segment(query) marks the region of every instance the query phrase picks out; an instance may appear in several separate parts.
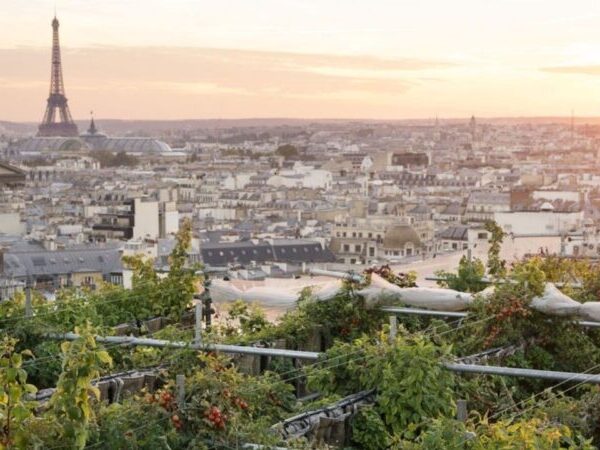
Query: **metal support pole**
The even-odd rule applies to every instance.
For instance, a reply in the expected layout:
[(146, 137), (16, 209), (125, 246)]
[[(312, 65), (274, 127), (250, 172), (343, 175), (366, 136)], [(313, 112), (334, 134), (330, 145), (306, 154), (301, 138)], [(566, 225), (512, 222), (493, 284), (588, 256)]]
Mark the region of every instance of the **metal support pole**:
[(181, 374), (177, 374), (179, 375), (176, 375), (177, 397), (177, 403), (180, 410), (183, 410), (185, 406), (185, 375)]
[(26, 293), (25, 302), (25, 313), (26, 317), (32, 317), (33, 315), (32, 304), (32, 286), (31, 277), (28, 277), (26, 283), (26, 290), (25, 295)]
[(390, 333), (389, 340), (390, 338), (390, 343), (393, 343), (395, 341), (397, 334), (397, 319), (396, 315), (391, 315), (389, 316), (390, 328)]
[(202, 342), (202, 302), (198, 301), (195, 305), (195, 336), (194, 343), (199, 346)]
[[(232, 354), (262, 355), (276, 357), (296, 358), (304, 360), (317, 360), (322, 354), (318, 352), (314, 352), (293, 350), (233, 345), (205, 343), (198, 345), (188, 342), (163, 340), (148, 338), (142, 338), (127, 336), (95, 336), (97, 342), (105, 344), (127, 345), (166, 348), (190, 348), (202, 351), (215, 351)], [(50, 339), (63, 340), (73, 340), (80, 339), (80, 335), (70, 332), (65, 333), (48, 333), (44, 335)]]
[(493, 375), (510, 376), (541, 379), (567, 381), (571, 381), (577, 383), (587, 383), (600, 384), (600, 374), (575, 373), (518, 368), (469, 364), (446, 363), (442, 365), (447, 369), (455, 372), (470, 373), (474, 373), (488, 375)]
[(417, 308), (395, 307), (380, 307), (381, 311), (391, 313), (395, 315), (400, 314), (406, 314), (425, 315), (430, 316), (453, 317), (462, 318), (467, 317), (468, 313), (467, 312), (447, 311), (441, 311), (422, 309)]

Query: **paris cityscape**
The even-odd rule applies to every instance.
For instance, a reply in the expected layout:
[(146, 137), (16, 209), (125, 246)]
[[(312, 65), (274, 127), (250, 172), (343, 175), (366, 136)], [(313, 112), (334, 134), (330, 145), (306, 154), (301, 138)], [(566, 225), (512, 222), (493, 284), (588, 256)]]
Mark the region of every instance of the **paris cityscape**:
[(468, 0), (450, 6), (438, 0), (412, 5), (376, 0), (376, 11), (366, 2), (261, 1), (257, 10), (238, 0), (231, 2), (244, 17), (231, 17), (228, 5), (203, 6), (186, 0), (137, 2), (34, 1), (0, 5), (0, 182), (0, 449), (495, 449), (600, 449), (600, 104), (599, 5), (579, 0), (575, 10), (557, 2), (501, 0), (488, 8)]

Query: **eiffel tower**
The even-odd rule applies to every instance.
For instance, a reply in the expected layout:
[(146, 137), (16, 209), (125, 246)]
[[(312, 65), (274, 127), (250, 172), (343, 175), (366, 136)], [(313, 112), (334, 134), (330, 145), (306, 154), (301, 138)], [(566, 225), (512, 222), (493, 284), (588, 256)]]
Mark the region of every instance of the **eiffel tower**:
[(52, 136), (62, 136), (67, 137), (74, 136), (78, 136), (78, 129), (71, 116), (65, 94), (62, 71), (60, 45), (59, 42), (59, 22), (55, 16), (52, 22), (53, 37), (51, 75), (50, 94), (47, 100), (47, 105), (44, 117), (42, 122), (39, 126), (37, 136), (43, 137)]

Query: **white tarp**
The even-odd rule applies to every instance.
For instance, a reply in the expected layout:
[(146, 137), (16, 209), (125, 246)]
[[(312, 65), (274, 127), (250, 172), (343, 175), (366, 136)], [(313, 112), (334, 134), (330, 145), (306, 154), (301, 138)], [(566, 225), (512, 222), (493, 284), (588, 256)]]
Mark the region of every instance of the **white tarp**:
[[(364, 296), (368, 305), (373, 306), (378, 303), (390, 305), (396, 303), (421, 308), (443, 311), (462, 311), (467, 310), (473, 301), (474, 295), (449, 289), (424, 287), (418, 288), (402, 288), (387, 281), (377, 274), (371, 274), (371, 281), (370, 285), (358, 291), (358, 294)], [(313, 298), (319, 300), (327, 300), (333, 297), (341, 291), (343, 284), (342, 280), (335, 280), (313, 285), (293, 286), (287, 288), (283, 286), (255, 286), (243, 289), (238, 288), (230, 282), (219, 280), (213, 280), (210, 289), (213, 300), (217, 302), (229, 302), (237, 300), (242, 300), (248, 302), (257, 302), (267, 306), (290, 308), (294, 307), (303, 289), (307, 287), (311, 289)], [(553, 283), (546, 283), (543, 295), (533, 298), (529, 307), (545, 314), (560, 316), (576, 316), (589, 320), (600, 321), (600, 302), (590, 302), (582, 304), (565, 295)], [(493, 294), (495, 288), (491, 286), (476, 295), (486, 298)]]
[(239, 300), (251, 303), (260, 303), (266, 306), (279, 307), (294, 307), (302, 291), (306, 288), (310, 288), (313, 298), (320, 300), (327, 300), (335, 296), (342, 289), (342, 280), (335, 280), (320, 284), (304, 286), (295, 286), (290, 288), (269, 286), (255, 286), (244, 289), (240, 289), (230, 282), (221, 280), (213, 280), (210, 287), (211, 299), (216, 302), (229, 302)]
[(543, 313), (560, 316), (577, 315), (582, 304), (563, 294), (553, 283), (546, 283), (543, 295), (540, 297), (534, 297), (530, 303), (530, 307)]
[(579, 315), (583, 318), (589, 320), (596, 321), (600, 321), (600, 302), (588, 302), (581, 304), (579, 311)]
[(371, 285), (357, 292), (366, 298), (368, 304), (372, 305), (381, 300), (387, 304), (390, 302), (396, 302), (415, 307), (449, 311), (460, 311), (466, 309), (473, 300), (472, 294), (457, 291), (449, 289), (435, 288), (402, 288), (394, 284), (387, 281), (377, 274), (373, 273), (371, 276)]

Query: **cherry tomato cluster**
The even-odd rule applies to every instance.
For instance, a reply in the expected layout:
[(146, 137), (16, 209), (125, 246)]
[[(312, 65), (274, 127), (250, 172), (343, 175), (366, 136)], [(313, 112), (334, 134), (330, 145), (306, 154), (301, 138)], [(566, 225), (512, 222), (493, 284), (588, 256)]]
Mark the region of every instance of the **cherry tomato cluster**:
[(490, 347), (500, 333), (501, 332), (501, 328), (497, 325), (493, 325), (490, 329), (489, 333), (485, 340), (484, 341), (484, 347)]
[(209, 409), (205, 411), (204, 415), (206, 419), (210, 422), (211, 426), (212, 426), (218, 429), (224, 429), (227, 421), (228, 420), (228, 416), (222, 413), (220, 409), (216, 405), (212, 405)]
[(497, 320), (505, 320), (514, 316), (526, 317), (531, 314), (530, 310), (525, 307), (522, 301), (517, 298), (514, 298), (509, 301), (507, 305), (500, 309), (500, 311), (496, 315)]
[(233, 403), (238, 407), (243, 410), (246, 410), (248, 407), (248, 405), (246, 401), (238, 397), (233, 397), (232, 400)]
[(182, 428), (183, 424), (180, 418), (177, 414), (174, 414), (171, 418), (172, 423), (174, 427), (178, 430)]
[(170, 411), (174, 409), (175, 405), (174, 397), (171, 393), (167, 391), (163, 391), (163, 392), (151, 394), (146, 394), (145, 398), (146, 402), (151, 404), (153, 403), (157, 403), (166, 410)]

